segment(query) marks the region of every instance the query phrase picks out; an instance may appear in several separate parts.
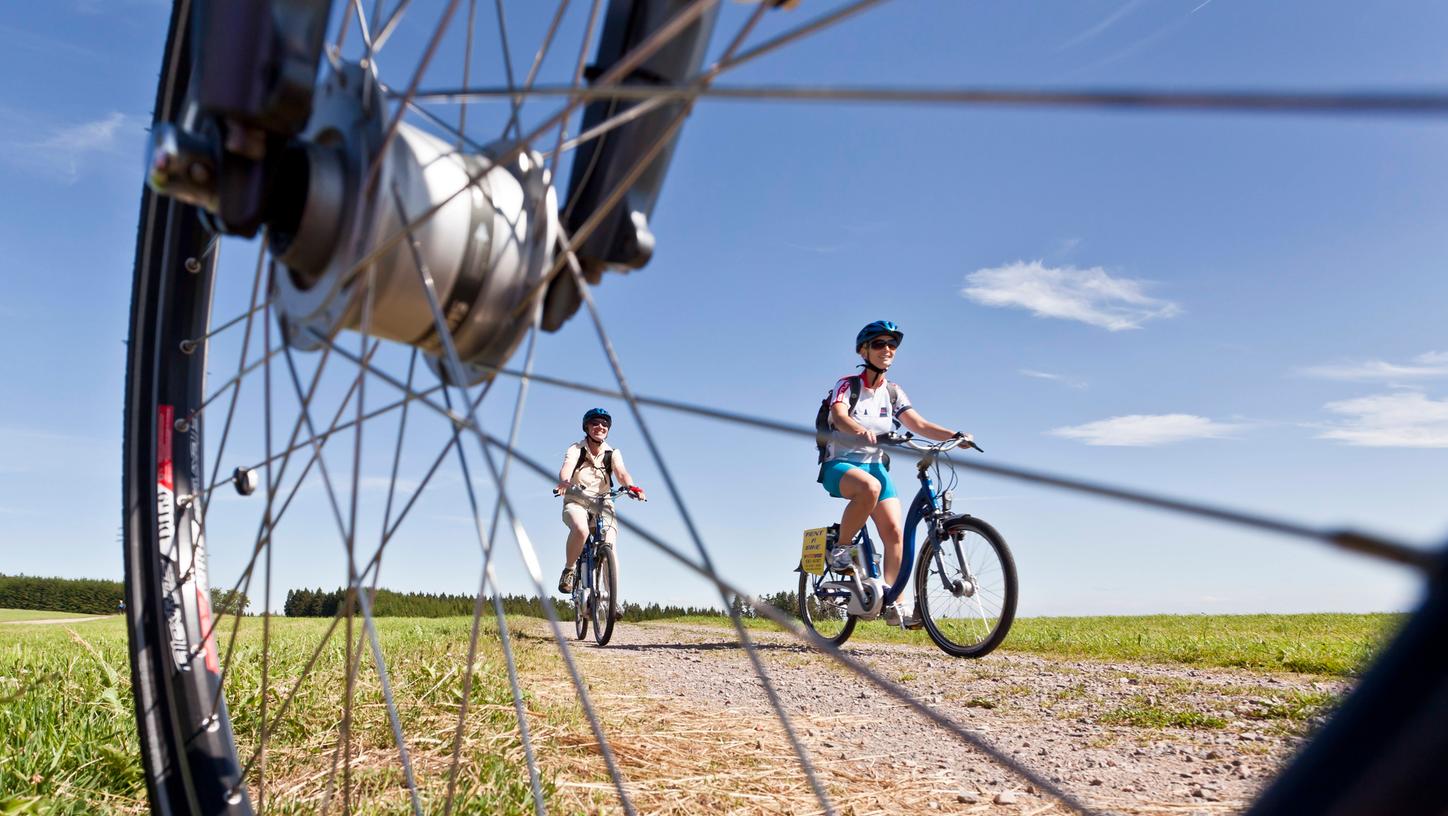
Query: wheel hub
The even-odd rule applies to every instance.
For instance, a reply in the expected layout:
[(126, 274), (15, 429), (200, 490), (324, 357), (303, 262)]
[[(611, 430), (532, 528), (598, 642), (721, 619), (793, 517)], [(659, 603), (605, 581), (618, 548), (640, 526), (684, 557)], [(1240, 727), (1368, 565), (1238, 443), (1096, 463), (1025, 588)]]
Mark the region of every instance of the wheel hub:
[[(273, 279), (277, 307), (289, 344), (313, 350), (340, 330), (367, 327), (368, 333), (414, 346), (430, 354), (438, 371), (444, 372), (445, 341), (439, 330), (436, 306), (471, 383), (487, 379), (519, 344), (533, 310), (522, 308), (551, 264), (557, 232), (556, 193), (538, 154), (524, 151), (508, 164), (497, 162), (512, 146), (499, 142), (471, 154), (404, 122), (381, 155), (369, 185), (368, 167), (383, 148), (378, 88), (368, 73), (356, 65), (346, 65), (323, 81), (305, 137), (309, 159), (306, 201), (295, 233), (276, 237), (272, 243), (288, 272)], [(437, 302), (432, 304), (423, 285), (419, 264), (432, 280)], [(365, 265), (361, 264), (399, 234), (402, 238)], [(409, 227), (429, 211), (434, 213), (423, 223)]]

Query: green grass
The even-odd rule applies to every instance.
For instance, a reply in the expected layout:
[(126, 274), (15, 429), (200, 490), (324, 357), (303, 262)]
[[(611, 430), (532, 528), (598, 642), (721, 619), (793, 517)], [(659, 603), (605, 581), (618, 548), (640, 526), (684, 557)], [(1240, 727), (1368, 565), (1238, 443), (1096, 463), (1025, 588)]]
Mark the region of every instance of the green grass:
[[(0, 795), (0, 814), (145, 813), (144, 783), (131, 699), (129, 662), (124, 621), (115, 618), (70, 624), (0, 628)], [(441, 804), (465, 666), (470, 618), (394, 619), (379, 620), (379, 635), (427, 811)], [(485, 634), (475, 669), (457, 804), (461, 812), (531, 814), (529, 783), (505, 668), (495, 638)], [(345, 643), (340, 627), (270, 741), (267, 776), (270, 789), (297, 786), (305, 800), (291, 804), (267, 802), (269, 813), (316, 813), (332, 758), (344, 694)], [(356, 759), (352, 774), (354, 788), (369, 804), (357, 813), (407, 812), (407, 799), (377, 678), (368, 661), (359, 675), (352, 725)], [(256, 743), (259, 724), (261, 620), (245, 619), (227, 689), (228, 706), (243, 758)], [(273, 619), (268, 701), (273, 719), (329, 622), (316, 619)], [(524, 694), (533, 725), (550, 739), (587, 731), (570, 697), (551, 701)], [(550, 639), (519, 637), (514, 642), (520, 673), (534, 681), (558, 678), (557, 652)], [(576, 793), (559, 800), (553, 772), (545, 769), (544, 794), (560, 812), (586, 812), (594, 809)], [(589, 752), (564, 743), (552, 747), (548, 756), (561, 760)]]
[(64, 612), (56, 612), (40, 610), (12, 609), (0, 609), (0, 623), (16, 622), (34, 620), (42, 620), (79, 618), (87, 618), (96, 616)]
[[(111, 618), (41, 626), (0, 626), (0, 814), (143, 813), (147, 808), (133, 716), (124, 620)], [(1400, 617), (1389, 615), (1257, 615), (1026, 619), (1017, 622), (1004, 649), (1092, 659), (1166, 662), (1345, 675), (1360, 668)], [(424, 808), (430, 810), (441, 795), (466, 658), (469, 618), (414, 619), (391, 618), (379, 620), (380, 636), (414, 761), (424, 783)], [(502, 657), (491, 631), (482, 640), (465, 740), (462, 812), (530, 813), (527, 779)], [(557, 786), (559, 772), (588, 784), (595, 772), (591, 743), (550, 639), (539, 635), (515, 637), (515, 652), (526, 689), (554, 688), (555, 692), (530, 691), (526, 703), (545, 758), (545, 791), (553, 811), (590, 813), (609, 790)], [(278, 725), (268, 756), (268, 786), (294, 786), (303, 800), (290, 806), (269, 802), (275, 813), (315, 812), (330, 764), (342, 706), (345, 645), (338, 636), (322, 651), (318, 666)], [(1334, 700), (1327, 694), (1244, 687), (1230, 710), (1202, 712), (1172, 709), (1169, 697), (1133, 699), (1102, 715), (1102, 721), (1151, 728), (1219, 729), (1229, 716), (1287, 728), (1303, 723)], [(363, 669), (354, 706), (354, 786), (381, 799), (360, 812), (404, 812), (407, 804), (375, 672)], [(239, 745), (245, 753), (255, 744), (259, 727), (261, 619), (245, 619), (227, 694)], [(269, 710), (274, 718), (329, 621), (318, 619), (277, 619), (273, 621)], [(904, 633), (874, 621), (858, 627), (854, 640), (912, 642), (937, 655), (923, 632)], [(2, 620), (58, 616), (54, 613), (7, 612)], [(689, 618), (682, 621), (727, 626), (727, 618)], [(981, 696), (964, 704), (986, 708), (998, 702)], [(751, 628), (769, 628), (768, 621), (750, 621)]]
[(1204, 730), (1225, 728), (1229, 721), (1224, 717), (1192, 709), (1177, 709), (1166, 706), (1146, 696), (1138, 696), (1125, 705), (1113, 709), (1101, 715), (1097, 721), (1110, 725), (1127, 725), (1142, 728), (1178, 728)]
[[(1404, 618), (1396, 614), (1324, 614), (1284, 615), (1181, 615), (1025, 618), (1016, 620), (1001, 650), (1081, 658), (1166, 663), (1345, 676), (1353, 675), (1365, 667)], [(925, 631), (903, 631), (878, 621), (862, 622), (852, 635), (851, 642), (900, 642), (930, 645)], [(728, 618), (690, 617), (679, 621), (728, 627)], [(775, 628), (769, 620), (749, 620), (750, 628)]]

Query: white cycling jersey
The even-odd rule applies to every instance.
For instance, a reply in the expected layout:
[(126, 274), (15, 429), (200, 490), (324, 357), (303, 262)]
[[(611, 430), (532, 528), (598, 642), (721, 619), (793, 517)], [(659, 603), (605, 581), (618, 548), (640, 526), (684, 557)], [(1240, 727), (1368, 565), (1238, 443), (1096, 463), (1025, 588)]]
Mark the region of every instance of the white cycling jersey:
[[(879, 435), (894, 430), (896, 418), (912, 408), (905, 391), (896, 384), (897, 403), (892, 405), (890, 399), (890, 389), (885, 378), (881, 377), (875, 388), (871, 388), (862, 381), (858, 400), (850, 416), (855, 422)], [(829, 446), (828, 460), (841, 460), (863, 464), (883, 462), (885, 456), (881, 446), (832, 440)], [(852, 380), (860, 375), (851, 375), (837, 381), (831, 401), (831, 407), (837, 403), (849, 403)], [(831, 414), (831, 427), (833, 428), (833, 414)]]

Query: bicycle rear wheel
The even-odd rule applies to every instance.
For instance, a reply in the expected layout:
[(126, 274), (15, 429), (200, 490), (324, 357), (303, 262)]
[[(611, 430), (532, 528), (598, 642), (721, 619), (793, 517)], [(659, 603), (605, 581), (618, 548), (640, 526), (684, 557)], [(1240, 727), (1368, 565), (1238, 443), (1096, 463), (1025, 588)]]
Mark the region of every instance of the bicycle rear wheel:
[(947, 522), (944, 539), (927, 541), (920, 554), (915, 577), (917, 610), (930, 637), (944, 652), (961, 657), (981, 657), (991, 652), (1004, 640), (1013, 622), (1017, 601), (1017, 578), (1013, 558), (1003, 538), (988, 524), (978, 519), (961, 517)]
[(844, 576), (827, 569), (823, 575), (816, 576), (801, 570), (798, 589), (798, 615), (811, 631), (836, 646), (844, 644), (853, 632), (858, 618), (848, 613), (848, 598), (844, 592), (823, 587), (824, 582), (844, 580)]
[(600, 646), (607, 645), (613, 633), (617, 600), (616, 587), (616, 556), (611, 546), (605, 544), (597, 550), (594, 569), (592, 597), (590, 609), (596, 643)]

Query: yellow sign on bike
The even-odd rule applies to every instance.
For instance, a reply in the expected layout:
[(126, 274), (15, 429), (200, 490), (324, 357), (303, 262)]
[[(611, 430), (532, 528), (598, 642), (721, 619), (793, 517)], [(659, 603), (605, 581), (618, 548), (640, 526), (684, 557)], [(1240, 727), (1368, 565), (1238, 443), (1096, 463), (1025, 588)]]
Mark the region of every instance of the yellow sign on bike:
[(825, 570), (825, 561), (827, 538), (830, 528), (817, 528), (804, 531), (801, 561), (801, 567), (807, 574), (822, 575)]

